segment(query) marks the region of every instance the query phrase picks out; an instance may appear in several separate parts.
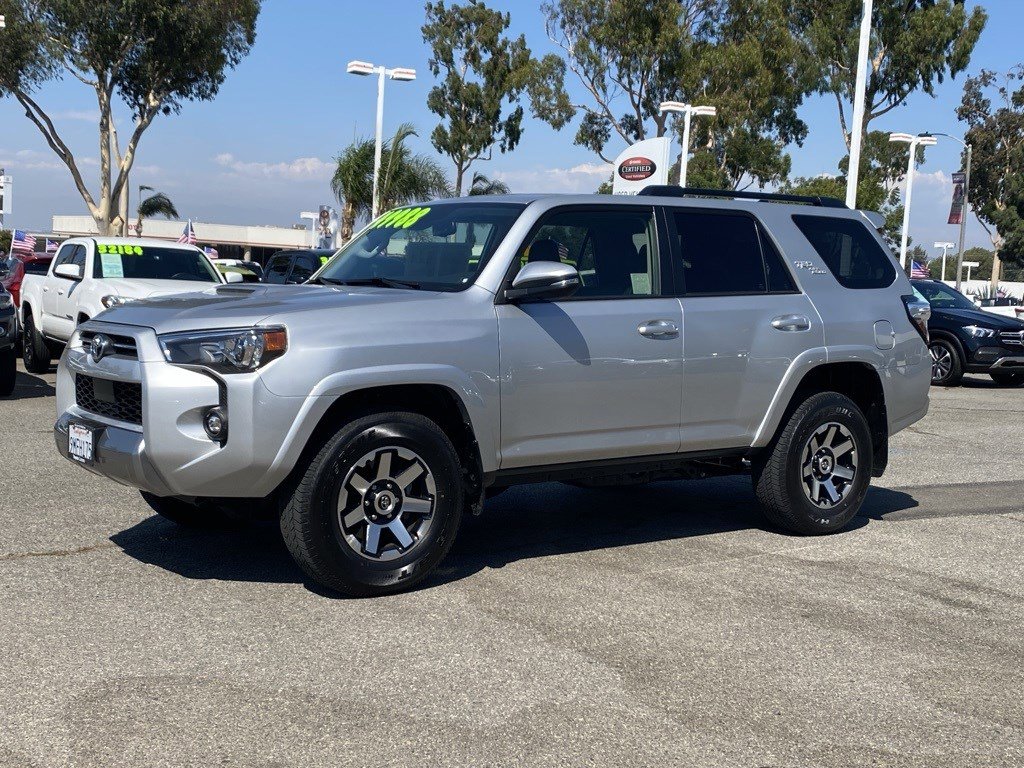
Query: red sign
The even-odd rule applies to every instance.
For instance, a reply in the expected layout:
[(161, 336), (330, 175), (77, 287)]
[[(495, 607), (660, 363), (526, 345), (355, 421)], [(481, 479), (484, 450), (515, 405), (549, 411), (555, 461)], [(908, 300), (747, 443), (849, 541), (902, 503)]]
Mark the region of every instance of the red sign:
[(656, 172), (656, 165), (651, 159), (640, 156), (628, 158), (620, 164), (617, 171), (620, 177), (628, 181), (640, 181), (650, 177)]

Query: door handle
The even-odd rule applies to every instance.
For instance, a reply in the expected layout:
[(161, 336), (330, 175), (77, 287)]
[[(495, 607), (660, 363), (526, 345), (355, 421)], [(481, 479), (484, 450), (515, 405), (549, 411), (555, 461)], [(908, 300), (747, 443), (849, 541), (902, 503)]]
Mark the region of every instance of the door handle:
[(62, 296), (64, 295), (64, 291), (63, 290), (59, 290), (57, 291), (58, 295)]
[(675, 323), (669, 320), (653, 320), (640, 324), (637, 329), (639, 334), (647, 338), (656, 339), (670, 339), (677, 338), (679, 334), (679, 328)]
[(777, 330), (791, 332), (799, 332), (811, 330), (811, 323), (808, 317), (800, 315), (793, 314), (775, 317), (771, 322), (771, 326)]

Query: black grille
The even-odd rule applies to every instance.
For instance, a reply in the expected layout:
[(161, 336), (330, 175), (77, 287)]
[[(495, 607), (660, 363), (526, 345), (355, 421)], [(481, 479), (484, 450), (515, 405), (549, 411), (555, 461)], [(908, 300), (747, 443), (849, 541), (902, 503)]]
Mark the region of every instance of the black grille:
[(135, 424), (142, 425), (142, 397), (141, 384), (128, 382), (114, 381), (82, 375), (75, 375), (76, 402), (82, 409), (95, 414)]
[[(113, 355), (127, 358), (138, 359), (138, 354), (136, 341), (133, 337), (114, 334), (103, 334), (111, 339), (114, 348)], [(83, 348), (88, 352), (92, 339), (100, 332), (94, 331), (86, 330), (81, 332), (80, 337)]]

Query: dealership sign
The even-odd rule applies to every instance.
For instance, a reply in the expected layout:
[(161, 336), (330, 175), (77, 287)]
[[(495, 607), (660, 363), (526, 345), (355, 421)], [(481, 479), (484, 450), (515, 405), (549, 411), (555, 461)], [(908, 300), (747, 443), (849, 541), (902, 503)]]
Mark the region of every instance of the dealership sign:
[(669, 137), (660, 137), (641, 141), (628, 147), (615, 159), (613, 177), (613, 193), (617, 195), (636, 195), (645, 187), (652, 184), (666, 184), (668, 175), (670, 141)]

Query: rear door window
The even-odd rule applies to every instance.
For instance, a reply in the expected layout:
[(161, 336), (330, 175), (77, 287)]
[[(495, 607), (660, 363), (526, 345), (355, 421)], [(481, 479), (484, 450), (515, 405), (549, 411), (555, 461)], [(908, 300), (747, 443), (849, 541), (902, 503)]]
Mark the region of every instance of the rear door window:
[(319, 266), (314, 256), (310, 255), (299, 255), (296, 258), (290, 275), (288, 279), (288, 283), (302, 283), (309, 279)]
[(793, 220), (840, 284), (849, 289), (874, 289), (887, 287), (893, 283), (896, 277), (896, 269), (891, 258), (863, 223), (853, 219), (822, 216), (794, 215)]
[(755, 219), (747, 215), (691, 209), (673, 211), (669, 210), (674, 222), (686, 295), (762, 294), (767, 292), (767, 278)]
[(263, 281), (267, 283), (282, 284), (286, 282), (291, 264), (293, 258), (289, 255), (279, 255), (272, 258), (266, 269)]

